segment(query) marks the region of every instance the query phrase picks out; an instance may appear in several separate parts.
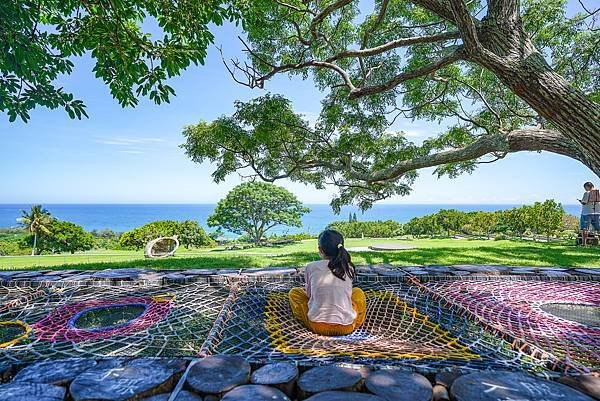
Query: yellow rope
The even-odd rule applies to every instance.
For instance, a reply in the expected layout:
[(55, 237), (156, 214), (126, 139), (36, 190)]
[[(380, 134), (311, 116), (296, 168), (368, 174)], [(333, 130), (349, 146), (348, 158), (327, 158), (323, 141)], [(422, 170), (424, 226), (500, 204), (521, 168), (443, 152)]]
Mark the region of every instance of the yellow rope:
[[(335, 356), (389, 359), (447, 359), (468, 360), (481, 359), (478, 355), (473, 353), (456, 338), (436, 324), (429, 320), (428, 316), (420, 313), (416, 308), (411, 307), (396, 296), (387, 291), (366, 290), (366, 294), (369, 307), (367, 313), (367, 321), (370, 313), (376, 313), (376, 308), (386, 308), (388, 304), (394, 306), (393, 313), (401, 319), (407, 318), (409, 325), (418, 330), (424, 330), (423, 337), (430, 337), (428, 345), (430, 350), (418, 350), (422, 343), (415, 342), (415, 349), (393, 350), (394, 342), (400, 343), (402, 338), (387, 338), (379, 334), (375, 340), (365, 340), (366, 350), (360, 347), (362, 341), (340, 340), (333, 337), (327, 338), (326, 346), (319, 346), (319, 339), (310, 339), (314, 334), (297, 330), (286, 323), (284, 319), (293, 319), (289, 310), (289, 302), (287, 293), (279, 292), (272, 292), (267, 295), (267, 302), (265, 310), (265, 323), (271, 344), (278, 351), (288, 354), (300, 354), (312, 356)], [(379, 341), (381, 350), (373, 350), (373, 341)], [(385, 324), (390, 322), (374, 320), (373, 325)], [(406, 343), (402, 348), (410, 348), (410, 344)], [(311, 348), (302, 348), (303, 344), (307, 345)]]
[(13, 345), (28, 337), (32, 330), (29, 325), (19, 320), (14, 321), (0, 321), (0, 326), (19, 326), (23, 329), (24, 333), (17, 337), (9, 341), (0, 344), (0, 348), (5, 348), (9, 346)]
[(164, 294), (152, 296), (151, 299), (157, 302), (169, 302), (175, 300), (176, 296), (175, 294), (170, 293), (168, 294)]

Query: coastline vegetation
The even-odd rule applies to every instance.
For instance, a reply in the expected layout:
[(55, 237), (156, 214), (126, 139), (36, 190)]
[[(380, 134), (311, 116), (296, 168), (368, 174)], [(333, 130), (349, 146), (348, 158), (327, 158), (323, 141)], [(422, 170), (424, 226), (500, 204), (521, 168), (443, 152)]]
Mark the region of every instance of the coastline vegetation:
[[(356, 264), (389, 263), (403, 265), (439, 264), (490, 264), (538, 266), (600, 267), (600, 254), (594, 249), (576, 247), (574, 239), (577, 233), (577, 217), (566, 215), (560, 204), (551, 199), (528, 206), (493, 212), (463, 212), (452, 209), (441, 210), (437, 213), (415, 218), (404, 224), (393, 221), (359, 221), (351, 214), (346, 221), (331, 222), (328, 227), (343, 232)], [(20, 228), (0, 229), (0, 270), (31, 268), (60, 268), (95, 269), (128, 267), (173, 268), (231, 268), (299, 266), (317, 258), (315, 235), (307, 233), (268, 236), (261, 234), (258, 238), (252, 230), (237, 230), (242, 234), (236, 238), (224, 236), (221, 224), (216, 232), (206, 233), (197, 221), (156, 221), (123, 233), (107, 230), (87, 232), (80, 226), (48, 217), (47, 230), (36, 235), (25, 226)], [(157, 237), (179, 235), (182, 246), (174, 257), (161, 260), (145, 260), (141, 250), (148, 241)], [(417, 248), (398, 252), (372, 252), (368, 246), (390, 242), (409, 243)], [(28, 256), (35, 242), (37, 255)], [(295, 217), (292, 225), (299, 225), (299, 212)], [(240, 215), (232, 210), (224, 214)]]

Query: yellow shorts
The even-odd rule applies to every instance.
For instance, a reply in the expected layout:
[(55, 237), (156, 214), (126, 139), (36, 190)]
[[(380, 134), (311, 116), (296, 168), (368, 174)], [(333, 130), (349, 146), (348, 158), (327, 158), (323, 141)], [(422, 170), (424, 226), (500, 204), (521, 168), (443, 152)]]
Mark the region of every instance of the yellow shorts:
[(301, 322), (308, 329), (317, 334), (329, 336), (337, 336), (350, 334), (364, 323), (366, 316), (366, 298), (364, 292), (359, 288), (353, 288), (352, 293), (352, 305), (357, 314), (355, 321), (351, 324), (347, 325), (334, 324), (321, 322), (313, 322), (308, 319), (308, 304), (309, 298), (304, 288), (292, 288), (289, 293), (289, 298), (292, 312), (295, 318)]

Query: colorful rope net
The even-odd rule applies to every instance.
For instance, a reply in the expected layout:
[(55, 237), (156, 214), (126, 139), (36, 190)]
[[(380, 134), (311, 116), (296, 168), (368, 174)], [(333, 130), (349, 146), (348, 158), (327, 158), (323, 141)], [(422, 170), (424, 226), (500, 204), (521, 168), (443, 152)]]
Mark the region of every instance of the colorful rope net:
[(597, 371), (600, 367), (600, 281), (568, 281), (528, 280), (510, 281), (499, 279), (490, 279), (485, 281), (460, 280), (452, 281), (434, 281), (425, 283), (425, 290), (444, 302), (446, 308), (464, 310), (469, 317), (479, 322), (490, 330), (498, 333), (513, 342), (515, 346), (535, 357), (552, 360), (553, 369), (574, 370), (580, 372)]
[(69, 283), (24, 286), (14, 285), (0, 286), (0, 362), (22, 362), (52, 358), (114, 356), (200, 356), (221, 353), (238, 354), (254, 362), (293, 361), (301, 364), (346, 363), (401, 367), (426, 372), (454, 366), (464, 371), (485, 369), (524, 370), (545, 375), (566, 371), (570, 373), (598, 371), (600, 343), (598, 311), (600, 304), (600, 281), (517, 280), (513, 277), (492, 279), (459, 279), (426, 277), (421, 280), (386, 277), (362, 277), (355, 283), (367, 294), (367, 319), (361, 328), (348, 336), (332, 337), (319, 336), (304, 328), (292, 315), (287, 294), (291, 288), (303, 285), (302, 275), (291, 277), (238, 279), (232, 283), (214, 277), (187, 284), (126, 283), (119, 285), (76, 285)]
[[(21, 322), (24, 328), (14, 335), (10, 344), (4, 344), (0, 352), (0, 361), (15, 362), (74, 357), (117, 356), (189, 356), (198, 354), (205, 338), (229, 293), (228, 287), (200, 282), (182, 285), (139, 284), (115, 285), (90, 285), (4, 286), (0, 291), (0, 334), (3, 330), (3, 323)], [(25, 327), (29, 330), (25, 335)]]
[(512, 347), (510, 343), (491, 333), (454, 309), (444, 308), (443, 303), (418, 286), (402, 282), (360, 280), (355, 284), (364, 290), (367, 296), (367, 319), (361, 328), (348, 336), (330, 337), (316, 335), (305, 328), (292, 316), (287, 294), (292, 287), (302, 285), (298, 280), (263, 281), (259, 282), (243, 283), (231, 292), (235, 294), (216, 323), (205, 345), (205, 354), (228, 353), (241, 355), (253, 361), (262, 362), (287, 360), (303, 364), (342, 363), (364, 364), (379, 366), (399, 366), (421, 371), (432, 371), (451, 366), (459, 367), (464, 370), (497, 369), (527, 370), (537, 372), (545, 371), (549, 361), (542, 358), (534, 359), (525, 353)]

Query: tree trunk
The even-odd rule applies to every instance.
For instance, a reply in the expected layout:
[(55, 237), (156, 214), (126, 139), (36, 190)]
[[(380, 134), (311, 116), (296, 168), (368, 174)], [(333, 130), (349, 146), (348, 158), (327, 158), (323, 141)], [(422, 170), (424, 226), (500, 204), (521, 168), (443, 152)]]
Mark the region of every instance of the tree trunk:
[(35, 256), (37, 243), (37, 233), (34, 233), (34, 240), (32, 250), (31, 256)]
[(572, 86), (547, 63), (542, 54), (537, 51), (526, 33), (514, 25), (509, 31), (503, 27), (487, 25), (482, 31), (482, 41), (485, 48), (492, 51), (497, 57), (473, 56), (473, 60), (491, 71), (514, 93), (526, 102), (538, 113), (557, 127), (564, 136), (579, 146), (584, 160), (580, 160), (600, 177), (600, 106), (590, 100), (580, 91)]

